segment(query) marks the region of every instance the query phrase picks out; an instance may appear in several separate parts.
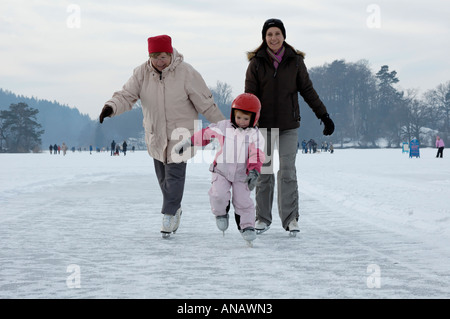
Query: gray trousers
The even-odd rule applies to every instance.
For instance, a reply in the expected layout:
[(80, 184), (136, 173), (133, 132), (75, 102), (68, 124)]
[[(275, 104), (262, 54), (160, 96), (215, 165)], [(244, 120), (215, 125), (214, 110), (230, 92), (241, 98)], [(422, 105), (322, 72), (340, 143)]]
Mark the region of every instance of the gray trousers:
[(163, 214), (175, 215), (176, 211), (181, 207), (181, 202), (183, 197), (187, 164), (185, 162), (177, 163), (165, 164), (155, 159), (154, 160), (154, 164), (155, 170), (157, 177), (163, 196), (163, 204), (161, 212)]
[[(275, 185), (275, 176), (273, 170), (273, 150), (277, 147), (279, 155), (279, 170), (277, 173), (277, 194), (279, 215), (284, 229), (287, 229), (288, 225), (294, 218), (298, 220), (299, 214), (299, 201), (297, 177), (295, 162), (297, 152), (298, 140), (297, 129), (279, 131), (276, 129), (267, 129), (267, 134), (265, 134), (265, 149), (266, 159), (263, 165), (261, 174), (257, 181), (255, 198), (256, 200), (256, 219), (264, 222), (270, 225), (272, 222), (272, 209)], [(264, 134), (266, 130), (262, 129), (262, 133)]]

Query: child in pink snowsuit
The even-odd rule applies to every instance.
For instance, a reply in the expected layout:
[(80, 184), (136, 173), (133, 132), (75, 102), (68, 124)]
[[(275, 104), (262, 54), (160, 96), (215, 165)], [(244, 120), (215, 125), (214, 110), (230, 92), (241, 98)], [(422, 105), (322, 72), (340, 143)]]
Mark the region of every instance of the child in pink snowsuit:
[(265, 158), (264, 151), (264, 138), (256, 125), (259, 118), (261, 105), (259, 99), (254, 95), (247, 92), (238, 96), (232, 103), (230, 120), (223, 120), (217, 123), (212, 123), (206, 128), (197, 132), (186, 142), (181, 147), (181, 151), (188, 146), (204, 146), (210, 143), (214, 138), (218, 140), (220, 147), (210, 168), (212, 175), (212, 185), (209, 191), (210, 202), (213, 214), (215, 215), (218, 228), (224, 232), (228, 227), (228, 211), (230, 207), (230, 198), (235, 210), (236, 221), (244, 239), (250, 242), (256, 238), (256, 233), (254, 228), (256, 215), (254, 203), (250, 196), (251, 192), (254, 188)]

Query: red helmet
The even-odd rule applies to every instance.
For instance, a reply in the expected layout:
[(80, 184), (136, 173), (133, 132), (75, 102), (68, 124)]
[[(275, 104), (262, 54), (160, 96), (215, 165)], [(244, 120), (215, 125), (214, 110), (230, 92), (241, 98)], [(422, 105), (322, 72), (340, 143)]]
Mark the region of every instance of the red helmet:
[(250, 93), (242, 93), (236, 97), (232, 103), (231, 108), (231, 114), (230, 116), (232, 123), (236, 124), (234, 117), (234, 110), (238, 109), (244, 111), (253, 113), (251, 125), (253, 128), (257, 123), (260, 116), (261, 104), (258, 98), (254, 95)]

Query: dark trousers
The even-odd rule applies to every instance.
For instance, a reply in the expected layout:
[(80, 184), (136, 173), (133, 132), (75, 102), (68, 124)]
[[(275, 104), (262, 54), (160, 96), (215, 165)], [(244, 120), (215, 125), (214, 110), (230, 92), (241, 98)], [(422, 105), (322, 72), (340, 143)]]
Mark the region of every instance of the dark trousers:
[(187, 164), (183, 162), (181, 163), (177, 163), (165, 164), (155, 159), (154, 160), (154, 164), (155, 170), (157, 177), (163, 196), (163, 204), (161, 212), (163, 214), (175, 215), (176, 211), (180, 208), (184, 190), (186, 172), (186, 168)]
[(440, 157), (441, 158), (443, 157), (443, 153), (444, 147), (439, 147), (438, 150), (436, 157)]

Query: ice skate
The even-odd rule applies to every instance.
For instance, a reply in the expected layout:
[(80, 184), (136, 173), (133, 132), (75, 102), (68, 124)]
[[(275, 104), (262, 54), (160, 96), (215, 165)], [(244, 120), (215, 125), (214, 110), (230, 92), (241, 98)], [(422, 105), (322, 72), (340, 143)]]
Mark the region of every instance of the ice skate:
[(161, 230), (162, 238), (169, 238), (172, 233), (175, 234), (179, 226), (182, 212), (181, 208), (180, 208), (176, 211), (175, 215), (164, 214), (163, 217), (162, 227)]
[(294, 219), (289, 223), (288, 228), (290, 238), (291, 237), (296, 237), (297, 233), (301, 231), (300, 230), (298, 223), (296, 219)]
[(256, 234), (261, 234), (268, 230), (271, 227), (264, 222), (257, 219), (255, 226)]
[(228, 211), (229, 213), (231, 203), (228, 200), (228, 204), (226, 208), (226, 215), (216, 216), (216, 224), (219, 230), (220, 230), (223, 232), (223, 236), (225, 235), (225, 231), (228, 229), (229, 223), (229, 216)]
[(180, 224), (182, 211), (180, 206), (180, 208), (177, 211), (175, 215), (175, 224), (174, 228), (172, 232), (175, 234), (176, 230), (177, 231)]
[(251, 227), (244, 228), (246, 229), (241, 230), (241, 234), (244, 239), (249, 247), (253, 247), (253, 242), (256, 238), (256, 233), (255, 228)]
[(229, 223), (229, 215), (227, 212), (227, 214), (220, 216), (216, 216), (216, 224), (219, 230), (220, 230), (223, 232), (223, 236), (225, 235), (225, 231), (228, 229)]

